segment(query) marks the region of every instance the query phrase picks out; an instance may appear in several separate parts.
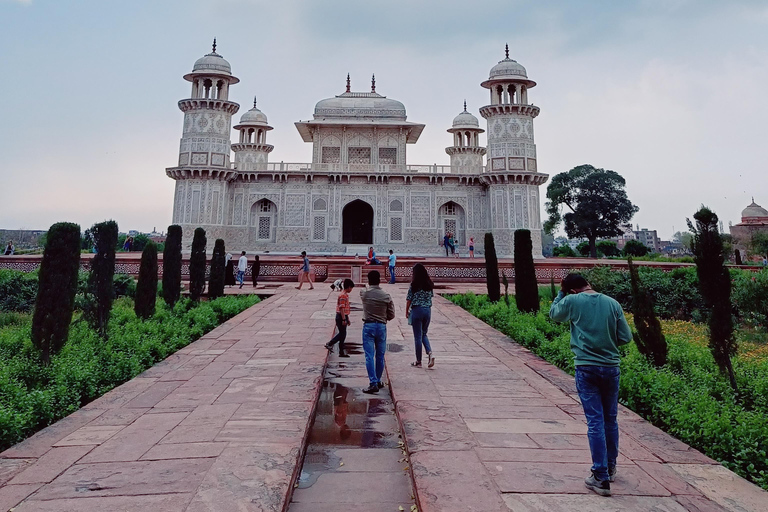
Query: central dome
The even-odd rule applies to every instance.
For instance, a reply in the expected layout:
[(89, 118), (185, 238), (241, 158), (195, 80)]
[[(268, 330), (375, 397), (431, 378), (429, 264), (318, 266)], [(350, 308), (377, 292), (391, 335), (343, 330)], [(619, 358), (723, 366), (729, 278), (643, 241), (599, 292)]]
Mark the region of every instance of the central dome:
[(314, 111), (314, 119), (367, 119), (374, 118), (381, 119), (406, 120), (406, 111), (404, 105), (400, 102), (375, 93), (363, 93), (347, 92), (341, 95), (319, 101), (316, 105)]

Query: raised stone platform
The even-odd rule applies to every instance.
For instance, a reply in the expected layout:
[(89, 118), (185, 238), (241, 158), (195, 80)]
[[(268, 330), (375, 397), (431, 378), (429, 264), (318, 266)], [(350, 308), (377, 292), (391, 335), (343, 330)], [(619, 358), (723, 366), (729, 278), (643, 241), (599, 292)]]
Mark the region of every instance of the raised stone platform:
[[(290, 284), (276, 289), (275, 296), (254, 306), (136, 378), (0, 455), (0, 510), (61, 512), (66, 511), (285, 511), (289, 505), (321, 391), (327, 352), (322, 346), (331, 333), (335, 296), (326, 286), (300, 292)], [(483, 511), (547, 512), (592, 510), (736, 512), (767, 510), (768, 494), (625, 409), (620, 410), (621, 456), (612, 499), (589, 494), (582, 484), (590, 466), (585, 424), (571, 378), (441, 297), (435, 300), (430, 336), (438, 362), (433, 370), (412, 368), (412, 334), (404, 316), (405, 285), (384, 285), (394, 296), (399, 317), (389, 324), (387, 371), (396, 412), (408, 453), (416, 502), (421, 512)], [(365, 387), (367, 379), (356, 372), (343, 382), (348, 387)], [(343, 455), (359, 472), (366, 467), (354, 453)], [(351, 337), (359, 337), (360, 314), (354, 310)], [(346, 360), (359, 365), (361, 354)], [(353, 306), (359, 306), (359, 295), (353, 293)]]

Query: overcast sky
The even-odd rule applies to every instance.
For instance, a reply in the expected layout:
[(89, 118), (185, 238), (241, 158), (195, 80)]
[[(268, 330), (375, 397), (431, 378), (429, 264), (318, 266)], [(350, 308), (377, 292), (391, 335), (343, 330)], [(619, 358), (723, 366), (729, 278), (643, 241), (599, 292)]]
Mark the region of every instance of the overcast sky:
[(173, 183), (164, 170), (176, 164), (183, 117), (176, 104), (191, 93), (182, 77), (199, 57), (209, 52), (213, 36), (241, 82), (233, 87), (229, 98), (243, 105), (235, 120), (250, 107), (254, 94), (274, 129), (268, 136), (272, 161), (302, 162), (311, 160), (311, 145), (302, 142), (293, 122), (311, 119), (315, 102), (343, 92), (346, 73), (351, 73), (353, 90), (368, 91), (372, 72), (376, 74), (377, 92), (405, 103), (409, 120), (427, 125), (418, 143), (408, 147), (408, 164), (449, 164), (444, 148), (453, 140), (446, 131), (465, 99), (474, 115), (489, 99), (480, 84), (503, 55), (504, 43), (537, 83), (528, 99), (542, 109), (534, 124), (540, 171), (551, 176), (585, 163), (616, 171), (626, 178), (629, 198), (641, 209), (632, 221), (669, 238), (702, 203), (712, 207), (723, 221), (736, 223), (751, 198), (768, 208), (768, 3), (763, 0), (527, 1), (505, 0), (389, 0), (383, 3), (348, 0), (133, 0), (126, 2), (99, 0), (0, 0), (0, 228), (45, 229), (55, 221), (74, 221), (86, 226), (113, 217), (122, 229), (164, 230), (171, 221)]

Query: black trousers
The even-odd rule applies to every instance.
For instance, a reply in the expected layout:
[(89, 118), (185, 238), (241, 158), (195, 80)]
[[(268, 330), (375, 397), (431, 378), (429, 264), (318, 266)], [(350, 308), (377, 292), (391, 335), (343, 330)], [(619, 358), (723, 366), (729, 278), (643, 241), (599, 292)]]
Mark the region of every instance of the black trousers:
[(335, 319), (336, 325), (339, 333), (330, 340), (329, 345), (333, 346), (337, 341), (339, 344), (339, 352), (340, 354), (345, 352), (345, 341), (347, 333), (347, 326), (342, 315), (338, 312)]

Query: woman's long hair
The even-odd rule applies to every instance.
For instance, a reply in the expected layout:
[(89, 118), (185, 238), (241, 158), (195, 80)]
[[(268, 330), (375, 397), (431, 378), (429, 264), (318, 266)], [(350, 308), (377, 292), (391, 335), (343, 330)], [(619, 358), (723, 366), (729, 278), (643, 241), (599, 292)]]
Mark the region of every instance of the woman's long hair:
[(428, 274), (426, 269), (422, 263), (418, 263), (414, 265), (411, 285), (411, 289), (413, 292), (422, 291), (432, 291), (434, 288), (434, 284)]

